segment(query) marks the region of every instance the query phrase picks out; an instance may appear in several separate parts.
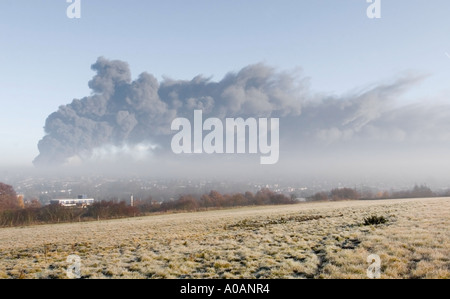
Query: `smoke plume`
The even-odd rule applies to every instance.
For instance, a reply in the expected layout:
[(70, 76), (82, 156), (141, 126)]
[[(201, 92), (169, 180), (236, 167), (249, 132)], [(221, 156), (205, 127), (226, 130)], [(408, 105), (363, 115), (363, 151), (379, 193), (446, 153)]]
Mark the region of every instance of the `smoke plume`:
[(96, 149), (103, 147), (123, 147), (141, 144), (150, 144), (161, 150), (168, 150), (171, 121), (177, 117), (192, 118), (193, 109), (201, 109), (206, 116), (211, 115), (215, 117), (275, 117), (300, 114), (302, 98), (306, 88), (305, 81), (297, 79), (293, 74), (280, 72), (261, 64), (251, 65), (236, 73), (231, 73), (218, 83), (199, 75), (190, 81), (185, 81), (166, 79), (160, 84), (152, 74), (143, 73), (133, 82), (128, 64), (121, 61), (111, 61), (101, 57), (90, 67), (97, 73), (88, 84), (94, 95), (74, 100), (69, 104), (61, 107), (47, 118), (45, 125), (46, 136), (38, 143), (40, 154), (34, 161), (35, 165), (63, 164), (70, 158), (77, 157), (82, 160), (90, 158)]
[[(199, 75), (190, 81), (165, 79), (161, 83), (150, 73), (142, 73), (133, 81), (128, 63), (100, 58), (91, 67), (96, 73), (89, 85), (92, 91), (91, 95), (62, 106), (48, 117), (45, 124), (45, 136), (38, 143), (40, 154), (34, 161), (35, 165), (60, 165), (72, 161), (90, 161), (105, 158), (112, 160), (117, 157), (123, 161), (129, 159), (141, 161), (153, 157), (163, 157), (165, 153), (170, 153), (170, 141), (174, 133), (170, 129), (172, 120), (178, 117), (192, 119), (194, 110), (201, 109), (205, 117), (214, 117), (222, 119), (229, 117), (280, 117), (280, 164), (295, 167), (295, 161), (315, 158), (321, 161), (330, 153), (342, 153), (341, 157), (352, 158), (358, 153), (377, 157), (377, 161), (392, 161), (395, 150), (399, 153), (421, 151), (422, 156), (448, 148), (450, 144), (450, 104), (416, 103), (399, 105), (397, 99), (423, 80), (423, 76), (409, 75), (342, 96), (325, 96), (314, 94), (308, 89), (308, 80), (297, 71), (282, 72), (262, 64), (250, 65), (237, 72), (228, 74), (221, 80), (217, 82)], [(419, 156), (409, 156), (417, 162)]]

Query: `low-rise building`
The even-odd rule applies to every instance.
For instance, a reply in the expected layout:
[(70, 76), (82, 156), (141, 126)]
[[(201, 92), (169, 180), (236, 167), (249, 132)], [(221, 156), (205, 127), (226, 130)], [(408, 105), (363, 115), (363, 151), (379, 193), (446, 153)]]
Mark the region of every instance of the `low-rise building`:
[(95, 200), (92, 198), (87, 198), (87, 196), (83, 195), (79, 195), (78, 198), (74, 199), (55, 199), (50, 201), (50, 204), (54, 204), (66, 207), (85, 207), (89, 206), (93, 204)]

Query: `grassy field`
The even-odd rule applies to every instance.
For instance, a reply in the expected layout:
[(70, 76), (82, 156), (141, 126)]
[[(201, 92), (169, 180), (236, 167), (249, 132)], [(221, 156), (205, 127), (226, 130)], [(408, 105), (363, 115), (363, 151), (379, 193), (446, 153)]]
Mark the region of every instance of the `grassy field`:
[[(82, 278), (319, 278), (367, 278), (368, 256), (374, 253), (380, 257), (381, 278), (450, 278), (450, 198), (432, 198), (428, 199), (415, 199), (310, 203), (285, 206), (269, 206), (180, 214), (171, 214), (118, 220), (0, 229), (0, 278), (67, 278), (67, 269), (75, 264), (66, 258), (72, 254), (80, 257), (79, 267)], [(388, 221), (378, 225), (363, 225), (365, 218), (373, 215), (385, 217)]]

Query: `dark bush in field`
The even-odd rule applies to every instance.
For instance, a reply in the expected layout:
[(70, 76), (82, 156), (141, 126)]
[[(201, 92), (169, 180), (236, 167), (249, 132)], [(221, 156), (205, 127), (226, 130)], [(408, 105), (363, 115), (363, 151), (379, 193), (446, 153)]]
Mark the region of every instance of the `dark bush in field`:
[(380, 216), (372, 215), (372, 216), (365, 218), (364, 217), (364, 222), (363, 224), (367, 226), (368, 225), (374, 225), (383, 224), (387, 222), (388, 220), (384, 216)]

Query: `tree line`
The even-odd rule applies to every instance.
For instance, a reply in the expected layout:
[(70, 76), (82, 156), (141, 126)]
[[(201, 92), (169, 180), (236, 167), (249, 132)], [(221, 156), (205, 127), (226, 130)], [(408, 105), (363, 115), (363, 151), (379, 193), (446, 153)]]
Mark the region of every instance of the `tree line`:
[(181, 195), (175, 200), (166, 201), (161, 203), (154, 200), (150, 197), (143, 200), (135, 200), (133, 206), (128, 205), (125, 201), (99, 201), (87, 207), (66, 207), (55, 204), (45, 206), (41, 206), (37, 202), (23, 203), (23, 199), (17, 196), (12, 187), (3, 183), (0, 187), (0, 227), (53, 223), (98, 220), (140, 216), (148, 215), (154, 213), (164, 213), (174, 211), (196, 211), (209, 209), (257, 205), (271, 205), (292, 204), (296, 202), (294, 199), (283, 194), (279, 194), (267, 189), (262, 189), (255, 194), (251, 192), (228, 194), (222, 194), (216, 191), (212, 191), (206, 194), (200, 196), (188, 195)]
[[(255, 193), (249, 192), (242, 193), (224, 194), (214, 191), (201, 195), (180, 195), (177, 199), (162, 202), (158, 202), (149, 197), (145, 199), (135, 200), (133, 206), (128, 205), (125, 201), (99, 201), (87, 207), (65, 207), (55, 204), (43, 206), (36, 199), (25, 203), (22, 197), (17, 195), (12, 186), (0, 182), (0, 227), (66, 222), (70, 222), (109, 219), (149, 215), (153, 213), (163, 213), (181, 211), (195, 211), (211, 209), (246, 206), (291, 204), (298, 203), (294, 196), (288, 196), (274, 192), (268, 189), (263, 189)], [(391, 192), (386, 191), (377, 193), (367, 192), (359, 192), (355, 189), (349, 188), (336, 188), (326, 192), (318, 192), (307, 198), (307, 201), (327, 201), (396, 198), (414, 198), (439, 196), (428, 187), (424, 185), (417, 185), (410, 190)], [(442, 196), (450, 196), (450, 190), (445, 194), (438, 194)]]
[(331, 201), (344, 200), (371, 199), (389, 199), (412, 198), (421, 198), (441, 196), (450, 196), (450, 190), (442, 194), (438, 194), (432, 191), (428, 186), (424, 185), (416, 185), (411, 190), (393, 191), (392, 192), (386, 191), (380, 191), (375, 193), (370, 191), (359, 192), (355, 189), (349, 188), (335, 188), (328, 192), (318, 192), (311, 196), (307, 198), (310, 201), (326, 201), (333, 200)]

